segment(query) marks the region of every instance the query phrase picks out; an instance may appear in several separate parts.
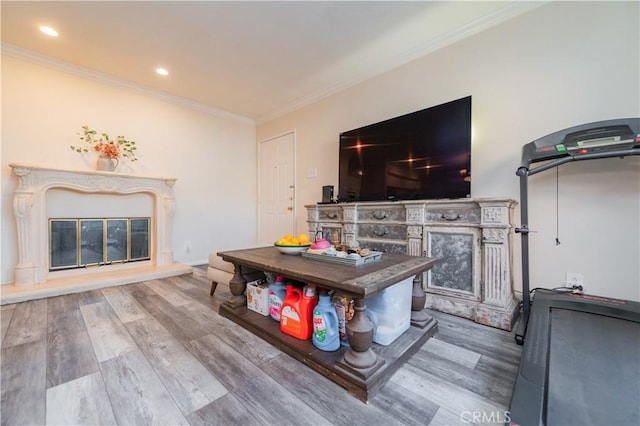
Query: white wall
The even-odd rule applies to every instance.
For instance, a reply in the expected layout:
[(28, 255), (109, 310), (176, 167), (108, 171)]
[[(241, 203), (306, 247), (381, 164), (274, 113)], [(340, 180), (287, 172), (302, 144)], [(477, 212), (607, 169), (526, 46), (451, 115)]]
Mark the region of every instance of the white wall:
[[(261, 140), (294, 129), (297, 135), (297, 228), (306, 230), (306, 214), (303, 206), (320, 201), (322, 185), (338, 184), (338, 136), (341, 132), (469, 95), (473, 98), (472, 197), (519, 197), (518, 180), (515, 174), (524, 144), (555, 131), (580, 124), (614, 118), (640, 116), (638, 2), (554, 2), (294, 112), (258, 126), (256, 139)], [(530, 234), (531, 287), (555, 287), (564, 283), (565, 271), (584, 274), (586, 292), (640, 301), (640, 157), (569, 164), (560, 168), (560, 245), (556, 246), (555, 171), (539, 174), (530, 179), (530, 227), (538, 232)], [(521, 288), (518, 235), (514, 260), (516, 291)], [(307, 178), (307, 168), (318, 168), (318, 178)], [(518, 210), (513, 221), (520, 223)]]
[[(93, 164), (72, 151), (69, 146), (80, 142), (76, 134), (84, 124), (113, 136), (122, 134), (137, 142), (139, 161), (119, 166), (119, 170), (137, 175), (156, 176), (172, 176), (177, 178), (174, 190), (176, 204), (173, 239), (174, 260), (190, 264), (206, 263), (208, 252), (256, 244), (256, 162), (255, 127), (250, 121), (224, 118), (166, 101), (159, 97), (119, 87), (4, 55), (2, 59), (2, 156), (1, 160), (2, 212), (2, 284), (13, 282), (13, 270), (17, 262), (17, 247), (12, 202), (16, 181), (8, 164), (14, 162), (69, 169), (91, 169)], [(185, 244), (191, 241), (191, 253), (186, 253)]]

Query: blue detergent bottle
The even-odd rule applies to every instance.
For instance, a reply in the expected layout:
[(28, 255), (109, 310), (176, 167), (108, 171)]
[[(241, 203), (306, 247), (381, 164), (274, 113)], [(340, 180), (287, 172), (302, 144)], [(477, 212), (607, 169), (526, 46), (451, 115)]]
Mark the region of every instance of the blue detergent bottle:
[(340, 339), (338, 325), (338, 319), (336, 310), (331, 301), (331, 297), (324, 292), (319, 295), (319, 301), (313, 311), (313, 326), (312, 343), (319, 349), (325, 351), (337, 351), (340, 347)]
[(280, 314), (282, 303), (284, 302), (286, 294), (286, 286), (284, 281), (284, 277), (280, 275), (276, 277), (276, 281), (269, 286), (269, 314), (271, 318), (279, 322), (280, 320)]

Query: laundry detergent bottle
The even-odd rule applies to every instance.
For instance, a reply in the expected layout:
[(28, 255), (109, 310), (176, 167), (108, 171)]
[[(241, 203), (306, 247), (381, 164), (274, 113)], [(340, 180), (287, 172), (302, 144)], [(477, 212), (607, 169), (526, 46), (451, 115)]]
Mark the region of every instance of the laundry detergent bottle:
[(290, 284), (286, 284), (286, 296), (281, 308), (280, 327), (282, 332), (302, 340), (310, 340), (312, 333), (312, 313), (317, 301), (317, 296), (305, 297), (302, 290)]
[(331, 297), (327, 294), (320, 294), (318, 303), (314, 308), (312, 317), (313, 325), (313, 329), (312, 342), (315, 347), (324, 351), (337, 351), (340, 347), (340, 339), (337, 313), (335, 307), (331, 302)]
[(280, 313), (282, 305), (285, 299), (286, 293), (286, 286), (284, 282), (284, 276), (278, 275), (274, 283), (269, 286), (269, 314), (271, 318), (277, 321), (280, 321)]

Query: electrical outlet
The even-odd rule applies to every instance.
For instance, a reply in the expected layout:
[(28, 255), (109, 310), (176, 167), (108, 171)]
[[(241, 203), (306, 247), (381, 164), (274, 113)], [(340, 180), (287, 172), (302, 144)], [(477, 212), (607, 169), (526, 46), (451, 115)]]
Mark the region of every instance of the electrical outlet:
[(192, 242), (188, 241), (186, 242), (185, 243), (185, 251), (187, 254), (191, 252), (191, 243)]
[(566, 279), (565, 283), (566, 287), (573, 288), (579, 286), (583, 286), (584, 282), (583, 275), (579, 273), (573, 273), (567, 272), (566, 275)]

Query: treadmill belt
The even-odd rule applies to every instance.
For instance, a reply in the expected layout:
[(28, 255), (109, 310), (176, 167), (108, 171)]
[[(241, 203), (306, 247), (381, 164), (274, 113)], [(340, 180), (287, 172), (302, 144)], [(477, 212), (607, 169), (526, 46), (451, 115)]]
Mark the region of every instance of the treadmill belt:
[(556, 308), (552, 308), (549, 352), (546, 425), (624, 425), (637, 424), (640, 414), (640, 323), (613, 318), (595, 314)]

